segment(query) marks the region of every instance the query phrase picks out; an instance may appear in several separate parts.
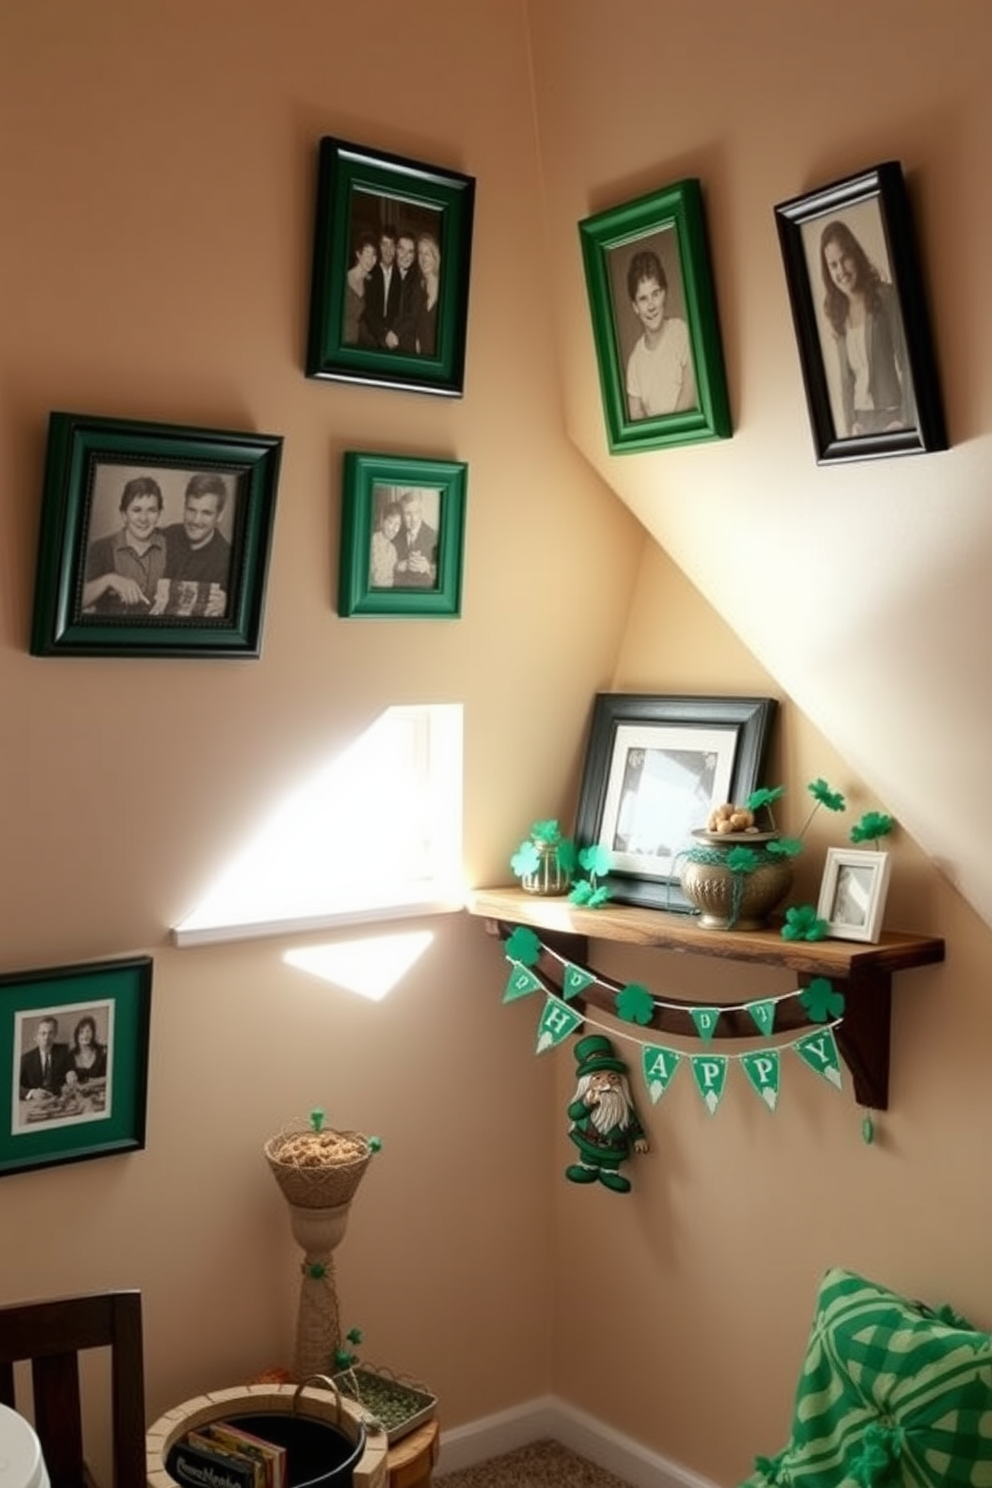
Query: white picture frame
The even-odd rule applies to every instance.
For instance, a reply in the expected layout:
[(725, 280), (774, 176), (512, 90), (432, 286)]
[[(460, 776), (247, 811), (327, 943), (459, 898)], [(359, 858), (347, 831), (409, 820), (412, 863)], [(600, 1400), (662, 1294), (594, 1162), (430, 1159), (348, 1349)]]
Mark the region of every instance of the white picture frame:
[(890, 860), (887, 852), (828, 847), (821, 885), (817, 913), (818, 918), (827, 921), (830, 937), (875, 944), (880, 938), (890, 875)]

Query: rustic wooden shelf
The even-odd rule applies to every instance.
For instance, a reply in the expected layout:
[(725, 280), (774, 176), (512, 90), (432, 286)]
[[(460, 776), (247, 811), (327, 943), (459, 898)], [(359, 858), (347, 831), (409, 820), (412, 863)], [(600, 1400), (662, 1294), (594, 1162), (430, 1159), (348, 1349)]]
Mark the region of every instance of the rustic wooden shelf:
[[(540, 932), (543, 949), (539, 970), (560, 987), (562, 956), (578, 964), (588, 964), (588, 940), (615, 941), (658, 950), (776, 966), (794, 971), (803, 986), (814, 977), (826, 977), (845, 997), (845, 1015), (835, 1030), (837, 1045), (853, 1075), (855, 1095), (860, 1105), (881, 1111), (888, 1107), (892, 973), (944, 961), (944, 940), (889, 931), (875, 944), (845, 941), (786, 942), (776, 929), (745, 932), (703, 929), (693, 916), (611, 904), (593, 911), (574, 906), (567, 899), (531, 895), (518, 888), (488, 888), (471, 892), (467, 904), (468, 912), (485, 920), (488, 932), (505, 939), (516, 925), (527, 925)], [(650, 1027), (673, 1035), (697, 1036), (689, 1002), (666, 999), (671, 1005), (656, 1007)], [(755, 1025), (743, 1008), (721, 1011), (716, 1038), (755, 1038)], [(581, 1009), (587, 1005), (613, 1012), (613, 991), (618, 985), (602, 977), (603, 986), (591, 986), (569, 1001)], [(810, 1026), (798, 998), (777, 1004), (775, 1033)]]

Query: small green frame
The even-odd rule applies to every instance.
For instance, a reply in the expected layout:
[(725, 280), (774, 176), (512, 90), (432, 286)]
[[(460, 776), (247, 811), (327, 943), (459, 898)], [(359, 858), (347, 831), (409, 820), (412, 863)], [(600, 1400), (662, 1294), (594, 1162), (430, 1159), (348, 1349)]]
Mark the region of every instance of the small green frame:
[[(688, 178), (633, 201), (581, 220), (579, 230), (610, 453), (627, 453), (730, 437), (732, 430), (718, 320), (699, 180)], [(649, 325), (640, 319), (628, 287), (628, 274), (649, 288), (653, 280), (664, 292), (662, 319)], [(644, 398), (635, 405), (627, 380), (644, 390)], [(647, 265), (659, 265), (664, 284)], [(642, 314), (658, 316), (658, 311), (644, 305)], [(653, 341), (651, 357), (644, 336)]]
[[(0, 984), (0, 1175), (144, 1149), (145, 1137), (152, 970), (152, 957), (136, 957), (1, 975)], [(82, 1030), (88, 1022), (92, 1032), (86, 1043), (92, 1052), (89, 1068), (82, 1067)], [(49, 1075), (42, 1076), (41, 1044), (49, 1044)], [(55, 1020), (54, 1038), (41, 1030)]]
[[(463, 393), (475, 186), (474, 177), (328, 137), (320, 139), (309, 325), (305, 370), (310, 377), (457, 397)], [(411, 239), (414, 255), (408, 281), (399, 282), (400, 252), (394, 261), (393, 301), (376, 312), (371, 282), (383, 255), (383, 235)], [(439, 267), (428, 297), (421, 268), (421, 242), (426, 236), (439, 251)], [(376, 254), (374, 266), (364, 277), (357, 258), (365, 234), (371, 235)], [(349, 269), (365, 284), (364, 304), (351, 298)]]
[(461, 462), (401, 457), (349, 451), (344, 454), (338, 612), (342, 617), (361, 616), (449, 618), (461, 615), (461, 605), (467, 477), (467, 465)]
[[(259, 657), (264, 595), (282, 444), (281, 437), (55, 412), (50, 415), (30, 650), (35, 656)], [(160, 510), (154, 534), (160, 556), (146, 549), (140, 562), (131, 549), (122, 553), (112, 548), (128, 531), (125, 504), (136, 490)], [(184, 541), (188, 515), (195, 535), (195, 546)], [(134, 598), (128, 600), (121, 579), (135, 582)], [(203, 538), (203, 510), (212, 524)], [(103, 582), (113, 585), (93, 595)]]

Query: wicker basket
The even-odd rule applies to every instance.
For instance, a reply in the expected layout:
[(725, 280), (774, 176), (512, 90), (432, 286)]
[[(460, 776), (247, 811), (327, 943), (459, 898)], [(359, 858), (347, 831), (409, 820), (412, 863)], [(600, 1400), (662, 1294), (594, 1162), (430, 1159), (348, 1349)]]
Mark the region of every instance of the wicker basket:
[(333, 1208), (350, 1203), (373, 1155), (373, 1149), (366, 1135), (351, 1131), (315, 1130), (309, 1124), (298, 1122), (289, 1125), (266, 1142), (262, 1151), (288, 1203), (306, 1208)]

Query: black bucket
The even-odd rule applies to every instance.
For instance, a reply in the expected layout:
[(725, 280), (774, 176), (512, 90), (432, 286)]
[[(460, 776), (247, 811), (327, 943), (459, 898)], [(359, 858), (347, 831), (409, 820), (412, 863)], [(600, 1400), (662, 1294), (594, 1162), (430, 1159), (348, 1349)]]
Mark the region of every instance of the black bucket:
[(287, 1488), (352, 1488), (354, 1469), (364, 1452), (366, 1443), (365, 1426), (358, 1422), (356, 1441), (331, 1423), (313, 1417), (268, 1412), (263, 1414), (224, 1416), (225, 1420), (243, 1430), (286, 1449)]

